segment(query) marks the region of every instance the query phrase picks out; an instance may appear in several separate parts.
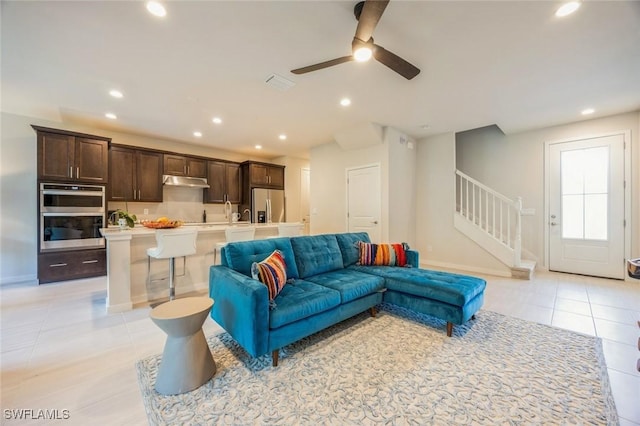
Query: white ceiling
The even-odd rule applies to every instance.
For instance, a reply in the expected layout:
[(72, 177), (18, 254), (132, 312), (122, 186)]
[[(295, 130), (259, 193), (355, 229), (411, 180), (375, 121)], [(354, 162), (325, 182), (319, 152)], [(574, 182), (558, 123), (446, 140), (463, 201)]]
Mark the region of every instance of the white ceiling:
[[(400, 1), (390, 2), (374, 34), (375, 42), (408, 60), (423, 71), (409, 82), (378, 62), (348, 63), (305, 75), (292, 75), (289, 70), (348, 54), (357, 23), (352, 13), (355, 2), (305, 1), (286, 2), (208, 1), (165, 1), (168, 13), (162, 20), (149, 15), (141, 1), (1, 1), (1, 45), (2, 111), (17, 114), (165, 138), (257, 155), (253, 145), (263, 144), (262, 155), (270, 157), (281, 155), (307, 156), (310, 147), (332, 141), (335, 133), (368, 122), (395, 127), (415, 138), (446, 132), (455, 132), (495, 124), (508, 133), (581, 120), (580, 110), (590, 106), (597, 110), (590, 118), (640, 109), (640, 1), (585, 1), (576, 13), (560, 20), (553, 15), (560, 1)], [(284, 93), (266, 85), (265, 79), (274, 72), (297, 83)], [(111, 88), (123, 90), (125, 97), (119, 100), (107, 95)], [(339, 100), (346, 95), (353, 100), (349, 108), (339, 107)], [(118, 114), (116, 122), (103, 117), (108, 110)], [(225, 122), (217, 127), (210, 119), (218, 114)], [(194, 129), (204, 132), (201, 140), (191, 136)], [(286, 142), (278, 139), (280, 132), (288, 135)]]

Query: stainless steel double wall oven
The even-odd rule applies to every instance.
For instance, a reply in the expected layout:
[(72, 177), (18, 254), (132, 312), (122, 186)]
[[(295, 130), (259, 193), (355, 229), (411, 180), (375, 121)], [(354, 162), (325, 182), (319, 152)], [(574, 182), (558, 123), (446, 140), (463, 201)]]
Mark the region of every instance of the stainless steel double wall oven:
[(60, 183), (40, 183), (40, 204), (39, 231), (40, 239), (39, 244), (41, 252), (81, 249), (96, 249), (105, 247), (105, 241), (100, 232), (100, 228), (106, 227), (106, 210), (105, 187), (98, 185), (70, 184)]

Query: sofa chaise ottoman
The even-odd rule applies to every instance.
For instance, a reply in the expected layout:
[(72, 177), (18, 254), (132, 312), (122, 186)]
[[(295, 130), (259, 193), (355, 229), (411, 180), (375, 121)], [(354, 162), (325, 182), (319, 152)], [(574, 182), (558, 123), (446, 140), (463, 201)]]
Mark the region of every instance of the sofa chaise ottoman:
[[(422, 269), (415, 267), (362, 266), (358, 265), (359, 253), (357, 248), (358, 241), (368, 241), (368, 234), (364, 233), (338, 234), (338, 239), (343, 255), (343, 262), (349, 269), (376, 275), (384, 278), (386, 291), (383, 298), (384, 302), (400, 306), (418, 312), (434, 316), (447, 322), (447, 336), (451, 337), (454, 324), (461, 325), (473, 317), (483, 304), (486, 281), (476, 277), (445, 272)], [(418, 264), (418, 258), (412, 261)]]

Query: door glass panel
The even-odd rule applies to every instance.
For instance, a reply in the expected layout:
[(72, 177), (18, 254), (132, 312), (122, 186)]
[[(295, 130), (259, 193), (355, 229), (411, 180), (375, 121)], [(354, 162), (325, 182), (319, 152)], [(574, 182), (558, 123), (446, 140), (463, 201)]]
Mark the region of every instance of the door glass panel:
[(584, 189), (583, 162), (583, 150), (574, 150), (572, 151), (565, 151), (561, 153), (561, 165), (562, 169), (561, 174), (562, 195), (573, 194), (582, 194)]
[(584, 191), (586, 194), (601, 193), (607, 194), (608, 190), (608, 181), (609, 147), (599, 147), (583, 150), (584, 186), (585, 184)]
[(574, 239), (607, 240), (608, 236), (607, 222), (608, 218), (608, 186), (609, 164), (609, 146), (566, 151), (561, 152), (562, 231), (562, 237)]
[(583, 207), (584, 205), (583, 199), (585, 198), (580, 194), (578, 195), (562, 195), (562, 210), (563, 214), (562, 229), (563, 238), (570, 239), (584, 239)]
[(584, 223), (585, 221), (585, 232), (584, 239), (601, 240), (607, 240), (607, 215), (608, 211), (607, 206), (608, 202), (608, 198), (607, 194), (589, 194), (585, 196), (585, 204), (584, 208), (585, 216)]

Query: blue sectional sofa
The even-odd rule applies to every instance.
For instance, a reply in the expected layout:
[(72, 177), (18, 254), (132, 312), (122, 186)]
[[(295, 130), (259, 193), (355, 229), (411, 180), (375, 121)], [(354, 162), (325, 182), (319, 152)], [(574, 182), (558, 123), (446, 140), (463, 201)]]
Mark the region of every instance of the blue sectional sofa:
[[(411, 249), (406, 251), (408, 267), (384, 266), (362, 266), (357, 264), (359, 256), (358, 241), (370, 242), (367, 233), (346, 233), (286, 238), (277, 238), (230, 243), (223, 248), (221, 254), (221, 264), (210, 267), (209, 292), (215, 302), (210, 316), (223, 328), (250, 354), (255, 357), (271, 352), (274, 366), (278, 363), (278, 349), (368, 309), (375, 316), (375, 307), (384, 301), (432, 315), (447, 321), (447, 334), (451, 336), (453, 324), (462, 324), (471, 318), (482, 306), (485, 283), (482, 279), (461, 275), (418, 269), (419, 254)], [(275, 250), (280, 250), (285, 260), (288, 283), (270, 304), (267, 287), (251, 277), (251, 265), (268, 257)]]

